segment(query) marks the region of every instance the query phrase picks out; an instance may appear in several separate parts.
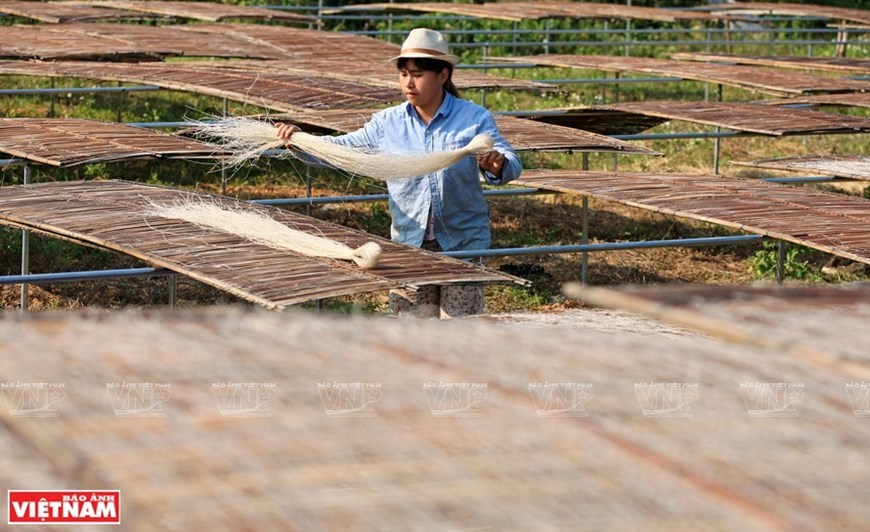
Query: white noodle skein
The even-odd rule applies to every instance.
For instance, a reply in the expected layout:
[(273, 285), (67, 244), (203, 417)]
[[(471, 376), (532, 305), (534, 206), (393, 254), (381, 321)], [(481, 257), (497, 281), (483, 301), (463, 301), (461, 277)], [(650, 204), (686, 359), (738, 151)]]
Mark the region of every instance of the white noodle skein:
[[(435, 172), (450, 166), (468, 156), (479, 155), (492, 150), (494, 143), (492, 137), (486, 133), (478, 134), (464, 147), (452, 150), (433, 152), (376, 152), (339, 145), (323, 137), (296, 130), (288, 141), (289, 145), (334, 167), (354, 175), (361, 175), (385, 181), (415, 177)], [(194, 122), (190, 131), (194, 137), (209, 141), (221, 150), (233, 154), (225, 161), (231, 166), (238, 166), (258, 157), (265, 151), (282, 147), (286, 143), (277, 137), (275, 127), (269, 123), (248, 118), (231, 117), (212, 122)]]

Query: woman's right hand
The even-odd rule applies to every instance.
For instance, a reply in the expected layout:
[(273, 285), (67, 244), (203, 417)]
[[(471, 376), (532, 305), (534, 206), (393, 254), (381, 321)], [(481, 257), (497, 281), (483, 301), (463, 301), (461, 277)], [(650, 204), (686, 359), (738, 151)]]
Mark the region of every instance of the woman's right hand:
[(301, 129), (295, 125), (291, 124), (281, 123), (279, 122), (274, 124), (277, 129), (277, 137), (285, 141), (285, 145), (289, 145), (290, 139), (293, 133), (297, 131), (301, 131)]

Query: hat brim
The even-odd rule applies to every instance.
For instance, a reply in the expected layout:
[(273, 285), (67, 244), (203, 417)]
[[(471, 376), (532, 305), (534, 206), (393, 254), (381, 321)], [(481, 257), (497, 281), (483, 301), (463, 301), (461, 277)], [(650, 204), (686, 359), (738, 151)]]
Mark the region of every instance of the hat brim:
[(397, 64), (399, 60), (403, 58), (412, 59), (422, 58), (440, 60), (449, 63), (454, 66), (462, 60), (457, 56), (448, 54), (446, 55), (435, 55), (418, 52), (411, 52), (407, 53), (404, 53), (390, 59), (390, 63)]

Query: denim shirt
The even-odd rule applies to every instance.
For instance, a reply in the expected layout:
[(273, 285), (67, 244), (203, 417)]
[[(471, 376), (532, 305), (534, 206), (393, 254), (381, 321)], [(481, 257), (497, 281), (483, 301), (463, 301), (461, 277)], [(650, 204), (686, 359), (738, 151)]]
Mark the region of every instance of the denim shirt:
[[(490, 227), (488, 210), (480, 182), (480, 169), (474, 156), (469, 156), (443, 170), (418, 177), (388, 181), (389, 205), (392, 219), (391, 234), (393, 240), (418, 247), (422, 244), (427, 226), (431, 207), (435, 221), (434, 234), (443, 250), (487, 249), (490, 245)], [(478, 105), (445, 92), (444, 100), (428, 126), (418, 115), (413, 105), (406, 103), (377, 112), (365, 126), (354, 132), (328, 139), (342, 145), (388, 152), (431, 152), (458, 149), (468, 144), (475, 135), (486, 132), (494, 139), (494, 148), (506, 156), (501, 178), (483, 171), (484, 180), (491, 184), (504, 184), (520, 176), (522, 165), (512, 148), (500, 134), (489, 111)]]

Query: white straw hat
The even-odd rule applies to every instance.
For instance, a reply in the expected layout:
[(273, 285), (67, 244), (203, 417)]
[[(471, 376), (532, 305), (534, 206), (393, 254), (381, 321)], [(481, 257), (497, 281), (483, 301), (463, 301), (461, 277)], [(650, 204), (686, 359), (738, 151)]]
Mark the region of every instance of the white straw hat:
[(392, 63), (397, 63), (400, 58), (429, 58), (444, 61), (454, 65), (460, 62), (460, 58), (449, 53), (448, 45), (442, 34), (436, 31), (424, 28), (416, 28), (411, 31), (402, 46), (400, 55), (391, 59)]

